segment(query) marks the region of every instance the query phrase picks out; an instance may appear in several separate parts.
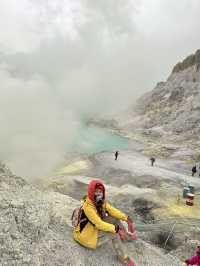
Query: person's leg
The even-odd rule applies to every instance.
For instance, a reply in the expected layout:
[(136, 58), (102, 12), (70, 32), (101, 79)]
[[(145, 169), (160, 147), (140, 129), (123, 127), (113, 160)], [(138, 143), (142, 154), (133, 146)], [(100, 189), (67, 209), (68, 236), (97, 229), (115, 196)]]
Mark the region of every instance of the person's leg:
[(116, 254), (117, 258), (123, 263), (128, 263), (129, 259), (129, 258), (122, 245), (122, 243), (118, 234), (114, 234), (106, 232), (100, 232), (100, 233), (98, 238), (97, 247), (99, 247), (108, 243), (111, 241), (113, 249)]
[[(103, 231), (99, 231), (98, 236), (97, 247), (102, 246), (102, 245), (107, 243), (112, 240), (112, 238), (116, 235), (108, 232)], [(113, 224), (117, 224), (121, 226), (121, 227), (123, 226), (119, 220), (110, 216), (106, 216), (103, 220), (109, 223)]]
[[(122, 244), (122, 242), (119, 235), (107, 232), (100, 231), (99, 234), (97, 243), (97, 247), (99, 247), (111, 241), (113, 249), (116, 254), (117, 258), (125, 265), (135, 266), (133, 265), (135, 265), (133, 261), (129, 258)], [(122, 223), (117, 219), (110, 216), (108, 216), (104, 218), (104, 221), (114, 224), (118, 224), (121, 226), (119, 227), (124, 227)], [(126, 230), (125, 228), (124, 230)], [(128, 235), (126, 236), (128, 237)], [(126, 239), (128, 240), (128, 238)]]
[(118, 259), (122, 262), (124, 262), (128, 261), (128, 256), (125, 251), (122, 245), (122, 243), (119, 236), (117, 235), (113, 235), (115, 236), (111, 237), (112, 243), (113, 248), (116, 254)]
[(99, 247), (109, 242), (110, 242), (111, 239), (109, 235), (111, 233), (100, 231), (98, 237), (97, 243), (97, 247)]
[(135, 264), (133, 260), (129, 257), (125, 251), (125, 250), (122, 245), (122, 243), (119, 236), (117, 235), (116, 234), (114, 238), (112, 238), (112, 245), (115, 252), (117, 256), (117, 257), (122, 264), (123, 262), (123, 265), (131, 266), (135, 266)]

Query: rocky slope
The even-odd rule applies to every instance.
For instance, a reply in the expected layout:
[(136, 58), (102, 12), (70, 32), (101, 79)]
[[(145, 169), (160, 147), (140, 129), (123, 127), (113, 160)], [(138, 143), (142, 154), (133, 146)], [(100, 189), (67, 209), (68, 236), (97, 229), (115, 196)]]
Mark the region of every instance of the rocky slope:
[[(14, 175), (2, 164), (0, 166), (0, 258), (0, 266), (8, 265), (10, 266), (25, 265), (29, 266), (34, 265), (82, 265), (101, 266), (120, 265), (117, 260), (111, 246), (108, 244), (94, 251), (83, 248), (73, 241), (72, 234), (72, 229), (70, 225), (70, 219), (72, 210), (80, 203), (67, 195), (48, 190), (46, 191), (41, 191), (30, 185), (21, 178)], [(162, 250), (140, 239), (134, 243), (130, 242), (125, 244), (127, 251), (135, 260), (137, 266), (142, 265), (169, 266), (179, 266), (180, 262), (176, 255), (165, 254)]]
[[(165, 131), (170, 131), (174, 134), (179, 134), (198, 135), (200, 131), (200, 49), (195, 54), (187, 58), (181, 63), (177, 64), (174, 68), (172, 73), (166, 82), (161, 82), (150, 92), (140, 98), (137, 105), (134, 110), (143, 116), (143, 127), (148, 128), (161, 127)], [(194, 58), (190, 63), (190, 58)]]
[(155, 88), (138, 99), (137, 103), (124, 114), (118, 117), (120, 131), (133, 139), (146, 142), (147, 146), (146, 153), (153, 154), (153, 153), (160, 155), (169, 156), (173, 155), (179, 158), (183, 156), (185, 160), (188, 158), (194, 162), (198, 162), (200, 158), (200, 151), (199, 153), (200, 141), (199, 137), (200, 135), (200, 50), (197, 50), (195, 54), (188, 56), (184, 61), (177, 64), (173, 69), (172, 73), (166, 81), (158, 83)]

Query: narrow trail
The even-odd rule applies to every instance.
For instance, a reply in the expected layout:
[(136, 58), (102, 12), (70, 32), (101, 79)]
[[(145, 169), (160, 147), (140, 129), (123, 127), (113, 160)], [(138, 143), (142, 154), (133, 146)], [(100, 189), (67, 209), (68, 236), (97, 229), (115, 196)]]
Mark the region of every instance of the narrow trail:
[(185, 166), (183, 167), (184, 169), (183, 173), (181, 173), (181, 167), (179, 163), (178, 166), (170, 161), (166, 160), (166, 162), (158, 159), (153, 167), (150, 164), (149, 158), (145, 156), (138, 152), (128, 151), (121, 151), (117, 161), (114, 160), (114, 155), (110, 153), (102, 153), (98, 154), (94, 157), (96, 164), (95, 169), (93, 169), (93, 173), (96, 169), (98, 174), (104, 174), (105, 170), (110, 168), (114, 169), (119, 170), (129, 171), (131, 175), (136, 176), (151, 176), (156, 177), (162, 180), (168, 180), (170, 179), (175, 182), (183, 184), (190, 184), (194, 186), (198, 191), (200, 188), (200, 177), (193, 177), (185, 173)]

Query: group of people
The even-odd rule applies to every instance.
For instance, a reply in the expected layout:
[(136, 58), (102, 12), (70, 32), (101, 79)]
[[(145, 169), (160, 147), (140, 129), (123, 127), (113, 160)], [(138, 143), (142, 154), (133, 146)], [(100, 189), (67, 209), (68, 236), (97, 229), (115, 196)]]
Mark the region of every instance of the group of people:
[[(151, 167), (152, 165), (153, 167), (156, 160), (155, 157), (151, 157), (150, 159), (151, 163)], [(119, 151), (116, 151), (114, 155), (115, 155), (115, 160), (117, 160), (119, 155)]]

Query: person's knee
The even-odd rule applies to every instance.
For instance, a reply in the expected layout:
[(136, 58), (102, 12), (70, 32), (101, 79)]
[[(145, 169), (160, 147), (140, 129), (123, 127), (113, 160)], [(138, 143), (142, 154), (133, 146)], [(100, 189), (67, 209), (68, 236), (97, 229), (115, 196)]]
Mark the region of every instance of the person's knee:
[(116, 232), (116, 234), (112, 234), (111, 232), (110, 237), (110, 239), (113, 241), (120, 241), (120, 237), (119, 236)]
[(114, 224), (118, 224), (119, 222), (119, 220), (109, 215), (107, 216), (103, 219), (105, 222), (106, 222)]

